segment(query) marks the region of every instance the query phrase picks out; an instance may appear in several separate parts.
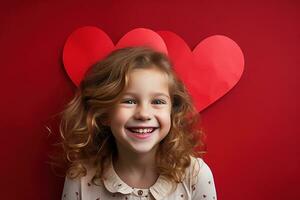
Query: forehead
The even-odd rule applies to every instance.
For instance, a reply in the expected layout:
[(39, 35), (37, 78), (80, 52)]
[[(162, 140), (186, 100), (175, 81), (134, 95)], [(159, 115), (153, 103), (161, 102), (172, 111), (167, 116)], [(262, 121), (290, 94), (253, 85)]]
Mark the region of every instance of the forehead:
[(158, 69), (154, 68), (148, 68), (144, 69), (134, 69), (129, 72), (127, 76), (127, 82), (124, 93), (125, 92), (130, 93), (138, 92), (139, 93), (164, 93), (168, 95), (169, 95), (169, 83), (170, 85), (169, 77), (166, 73)]

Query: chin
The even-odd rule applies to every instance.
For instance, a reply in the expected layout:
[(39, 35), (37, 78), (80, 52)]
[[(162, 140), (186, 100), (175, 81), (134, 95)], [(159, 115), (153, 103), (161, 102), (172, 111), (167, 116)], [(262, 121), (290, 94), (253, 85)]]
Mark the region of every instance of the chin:
[(140, 154), (144, 154), (149, 153), (155, 149), (155, 147), (153, 146), (149, 147), (151, 146), (145, 147), (145, 146), (140, 148), (134, 147), (131, 148), (134, 153)]

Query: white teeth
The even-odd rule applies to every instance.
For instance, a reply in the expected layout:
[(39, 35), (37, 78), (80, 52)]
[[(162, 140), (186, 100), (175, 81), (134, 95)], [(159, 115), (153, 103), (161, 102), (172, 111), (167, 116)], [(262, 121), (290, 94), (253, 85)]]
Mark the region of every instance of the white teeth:
[(143, 129), (129, 129), (130, 131), (143, 134), (153, 132), (154, 128), (147, 128)]

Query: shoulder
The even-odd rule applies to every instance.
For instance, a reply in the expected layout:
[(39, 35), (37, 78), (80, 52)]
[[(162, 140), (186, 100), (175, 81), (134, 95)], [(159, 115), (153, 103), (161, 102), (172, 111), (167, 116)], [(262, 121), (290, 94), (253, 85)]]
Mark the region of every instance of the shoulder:
[(65, 178), (63, 190), (62, 197), (62, 199), (66, 200), (71, 199), (77, 199), (79, 198), (81, 189), (80, 188), (81, 182), (81, 178), (77, 177), (79, 178), (72, 179), (67, 176)]
[(83, 176), (75, 178), (71, 178), (67, 176), (65, 176), (65, 178), (63, 190), (62, 199), (66, 200), (73, 199), (81, 199), (79, 198), (81, 195), (82, 190), (81, 186), (86, 182), (90, 182), (89, 181), (93, 176), (95, 172), (95, 170), (90, 164), (86, 163), (83, 164), (87, 172), (85, 176)]
[(206, 162), (201, 158), (199, 158), (191, 157), (191, 164), (189, 168), (188, 179), (190, 180), (188, 180), (193, 198), (194, 199), (209, 197), (212, 199), (216, 200), (216, 191), (214, 179), (212, 171)]
[(207, 163), (201, 158), (199, 158), (191, 157), (191, 163), (189, 171), (194, 185), (197, 181), (197, 177), (199, 179), (209, 178), (213, 178), (213, 175), (211, 170)]

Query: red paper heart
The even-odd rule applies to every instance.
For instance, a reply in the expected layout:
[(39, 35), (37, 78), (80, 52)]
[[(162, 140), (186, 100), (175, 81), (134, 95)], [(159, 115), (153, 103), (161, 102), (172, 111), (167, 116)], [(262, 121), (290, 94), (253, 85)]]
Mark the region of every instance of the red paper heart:
[(63, 62), (67, 73), (75, 85), (78, 86), (84, 75), (90, 66), (103, 58), (111, 52), (114, 48), (114, 44), (106, 33), (100, 29), (96, 27), (86, 26), (88, 27), (83, 27), (76, 30), (69, 36), (64, 46), (63, 53)]
[(169, 56), (173, 62), (178, 75), (185, 84), (193, 99), (196, 107), (198, 111), (201, 111), (220, 98), (235, 86), (239, 80), (243, 72), (244, 66), (244, 56), (239, 46), (234, 41), (227, 37), (219, 35), (209, 37), (200, 42), (192, 52), (184, 41), (184, 40), (174, 33), (169, 31), (158, 31), (157, 33), (163, 38), (168, 48)]
[(225, 94), (238, 82), (243, 72), (244, 60), (242, 52), (238, 45), (230, 39), (224, 36), (212, 36), (207, 38), (197, 45), (193, 52), (190, 49), (182, 39), (174, 33), (167, 31), (160, 31), (157, 33), (149, 29), (139, 28), (133, 30), (124, 35), (120, 40), (115, 48), (110, 38), (101, 30), (95, 27), (83, 27), (73, 32), (69, 37), (64, 47), (63, 56), (64, 65), (69, 76), (76, 86), (78, 86), (88, 68), (93, 64), (102, 59), (114, 49), (132, 46), (147, 46), (159, 51), (167, 54), (174, 64), (174, 68), (176, 72), (185, 84), (193, 99), (197, 110), (201, 111)]
[(107, 34), (100, 29), (96, 27), (87, 26), (78, 29), (73, 32), (68, 38), (65, 44), (63, 52), (63, 62), (66, 70), (69, 76), (75, 85), (78, 87), (85, 73), (93, 64), (102, 59), (115, 49), (132, 46), (144, 46), (149, 47), (157, 51), (162, 52), (168, 54), (166, 45), (161, 37), (155, 32), (151, 30), (143, 28), (138, 28), (131, 31), (124, 35), (115, 46)]
[(166, 45), (160, 35), (153, 31), (148, 29), (142, 28), (136, 28), (129, 32), (124, 35), (119, 41), (116, 46), (116, 49), (118, 49), (131, 46), (131, 47), (136, 46), (144, 46), (149, 47), (163, 53), (168, 54), (167, 48)]

